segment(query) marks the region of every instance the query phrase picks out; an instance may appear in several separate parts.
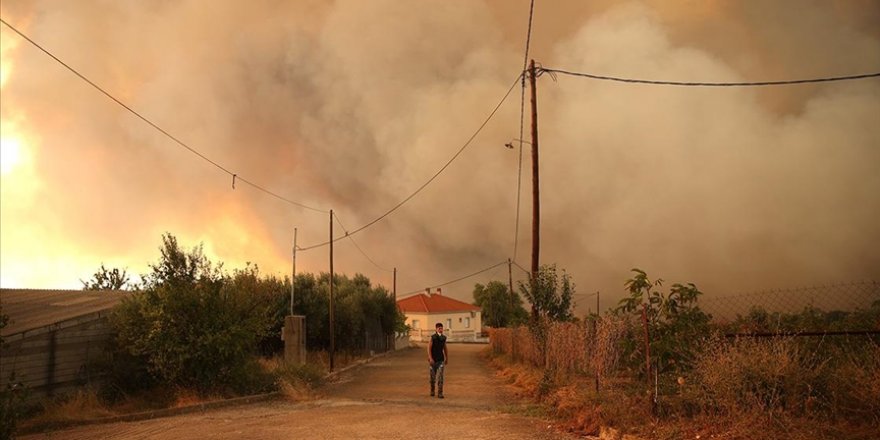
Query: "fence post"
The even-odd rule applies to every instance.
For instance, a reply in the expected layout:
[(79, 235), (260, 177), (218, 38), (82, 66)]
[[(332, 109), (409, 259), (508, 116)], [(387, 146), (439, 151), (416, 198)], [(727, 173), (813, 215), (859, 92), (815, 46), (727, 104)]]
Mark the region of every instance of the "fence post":
[(597, 313), (597, 316), (593, 323), (594, 338), (593, 357), (593, 361), (595, 372), (595, 390), (598, 397), (600, 390), (600, 367), (599, 363), (600, 361), (598, 353), (599, 349), (599, 336), (598, 329), (599, 317)]
[(650, 338), (647, 314), (647, 303), (643, 303), (642, 316), (644, 331), (644, 337), (646, 361), (646, 378), (648, 387), (647, 387), (650, 406), (651, 414), (655, 416), (655, 397), (652, 392), (651, 373), (650, 350)]
[(516, 336), (518, 332), (516, 327), (511, 327), (510, 331), (508, 332), (510, 337), (511, 345), (511, 357), (514, 362), (518, 361), (517, 360), (516, 355), (516, 340), (517, 340)]

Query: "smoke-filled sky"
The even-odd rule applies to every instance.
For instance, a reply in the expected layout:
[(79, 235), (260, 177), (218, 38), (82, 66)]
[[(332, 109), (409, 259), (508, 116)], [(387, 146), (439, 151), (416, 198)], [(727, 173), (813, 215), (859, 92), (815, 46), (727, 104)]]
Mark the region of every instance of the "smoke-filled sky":
[[(523, 67), (529, 0), (431, 1), (60, 1), (3, 0), (2, 17), (123, 102), (231, 172), (287, 198), (319, 209), (333, 209), (351, 231), (385, 213), (433, 176), (470, 137), (505, 94)], [(541, 262), (556, 263), (573, 275), (579, 294), (601, 291), (608, 304), (623, 295), (623, 283), (633, 266), (672, 282), (694, 282), (710, 296), (754, 290), (880, 278), (880, 79), (758, 88), (689, 88), (626, 84), (544, 74), (538, 81), (541, 187)], [(2, 131), (2, 190), (0, 212), (0, 283), (4, 287), (78, 288), (102, 263), (142, 274), (158, 257), (162, 233), (172, 232), (187, 248), (203, 242), (208, 255), (231, 270), (253, 261), (267, 274), (289, 275), (294, 227), (302, 248), (328, 240), (329, 215), (290, 205), (240, 182), (232, 189), (232, 177), (166, 138), (2, 25)], [(849, 75), (880, 71), (880, 4), (875, 1), (536, 1), (530, 57), (546, 67), (614, 76), (687, 81), (760, 81)], [(430, 185), (394, 213), (352, 237), (379, 266), (398, 269), (398, 295), (450, 280), (507, 259), (513, 254), (519, 151), (503, 147), (520, 135), (520, 90), (519, 84), (469, 147)], [(364, 274), (390, 288), (391, 278), (344, 239), (335, 245), (335, 271)], [(524, 145), (518, 263), (528, 268), (531, 248), (531, 183), (529, 145)], [(444, 294), (470, 301), (473, 282), (508, 278), (506, 266), (444, 288)], [(297, 253), (297, 271), (328, 271), (328, 247)], [(524, 136), (529, 137), (528, 101)]]

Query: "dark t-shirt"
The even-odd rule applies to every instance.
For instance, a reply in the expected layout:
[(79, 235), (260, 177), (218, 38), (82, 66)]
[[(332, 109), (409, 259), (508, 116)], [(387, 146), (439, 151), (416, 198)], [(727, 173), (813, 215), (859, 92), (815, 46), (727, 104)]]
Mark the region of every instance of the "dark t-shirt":
[(431, 338), (432, 343), (431, 348), (431, 355), (435, 362), (440, 362), (445, 361), (444, 349), (446, 342), (446, 336), (435, 333)]

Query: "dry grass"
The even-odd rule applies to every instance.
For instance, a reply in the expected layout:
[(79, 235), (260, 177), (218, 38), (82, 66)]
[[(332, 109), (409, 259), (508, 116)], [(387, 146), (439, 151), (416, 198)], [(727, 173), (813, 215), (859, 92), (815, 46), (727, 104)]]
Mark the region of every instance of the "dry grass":
[(174, 394), (174, 401), (168, 406), (171, 408), (182, 408), (200, 404), (224, 399), (224, 396), (215, 394), (207, 395), (201, 395), (195, 391), (190, 389), (178, 389)]
[(556, 374), (567, 376), (577, 374), (591, 374), (610, 375), (618, 366), (620, 359), (620, 341), (624, 337), (626, 328), (624, 320), (613, 318), (604, 318), (594, 322), (562, 323), (558, 322), (548, 324), (546, 328), (547, 340), (545, 349), (538, 338), (526, 327), (491, 329), (490, 334), (490, 349), (497, 354), (504, 354), (516, 361), (525, 362), (538, 367), (552, 368)]
[(490, 366), (496, 370), (496, 375), (504, 379), (509, 385), (509, 389), (516, 397), (539, 405), (544, 409), (540, 414), (556, 418), (565, 430), (584, 434), (597, 435), (601, 425), (612, 425), (623, 426), (641, 423), (650, 418), (647, 414), (647, 400), (639, 401), (621, 391), (629, 386), (619, 381), (612, 389), (596, 395), (594, 379), (579, 374), (553, 384), (551, 391), (542, 390), (545, 379), (544, 369), (524, 363), (516, 362), (506, 355), (495, 355), (489, 358)]
[[(369, 354), (346, 351), (336, 351), (334, 358), (334, 370), (338, 370), (360, 360), (368, 358)], [(329, 351), (309, 351), (307, 357), (306, 363), (310, 365), (319, 366), (325, 373), (330, 371), (329, 364)]]
[[(492, 364), (520, 396), (547, 406), (574, 431), (594, 434), (600, 425), (614, 426), (652, 438), (665, 439), (692, 438), (743, 439), (768, 438), (792, 440), (823, 439), (880, 439), (880, 348), (875, 344), (848, 345), (794, 338), (744, 339), (739, 340), (711, 339), (705, 342), (698, 354), (692, 369), (678, 377), (661, 378), (660, 383), (673, 384), (672, 388), (661, 387), (658, 416), (651, 415), (651, 404), (643, 382), (621, 367), (621, 346), (626, 336), (626, 322), (605, 318), (596, 322), (551, 324), (548, 328), (546, 357), (540, 349), (538, 339), (530, 336), (527, 328), (493, 330), (490, 336)], [(595, 393), (595, 379), (597, 371), (601, 379), (601, 393)]]
[(118, 414), (102, 402), (95, 389), (84, 389), (68, 395), (44, 401), (41, 410), (35, 416), (24, 421), (20, 424), (20, 428), (35, 425), (50, 425), (56, 423), (99, 418), (112, 416)]
[(300, 365), (293, 365), (286, 362), (280, 357), (269, 359), (263, 359), (260, 361), (261, 365), (265, 370), (270, 372), (277, 378), (276, 383), (279, 390), (288, 400), (299, 402), (300, 401), (315, 400), (319, 395), (317, 389), (323, 384), (325, 372), (321, 366), (317, 366), (313, 364)]
[[(223, 399), (229, 397), (217, 394), (203, 395), (192, 389), (180, 388), (154, 388), (135, 395), (125, 396), (111, 404), (102, 398), (97, 389), (85, 389), (54, 399), (44, 401), (41, 408), (31, 417), (21, 422), (20, 428), (39, 426), (50, 426), (72, 422), (92, 420), (118, 415), (136, 413), (151, 410), (170, 408), (180, 408)], [(259, 359), (257, 364), (260, 372), (276, 378), (276, 388), (287, 398), (294, 401), (312, 400), (319, 396), (317, 390), (322, 384), (325, 373), (322, 366), (309, 365), (295, 366), (285, 363), (281, 358)], [(344, 362), (351, 362), (352, 357), (343, 357)]]

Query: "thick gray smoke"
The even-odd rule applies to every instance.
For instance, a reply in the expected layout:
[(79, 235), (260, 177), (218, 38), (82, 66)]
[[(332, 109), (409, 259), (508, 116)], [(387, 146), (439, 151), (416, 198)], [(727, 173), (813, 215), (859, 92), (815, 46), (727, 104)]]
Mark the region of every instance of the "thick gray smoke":
[[(2, 17), (184, 142), (240, 176), (305, 205), (335, 210), (349, 231), (375, 219), (424, 183), (463, 145), (514, 82), (522, 66), (528, 1), (383, 1), (190, 2), (3, 2)], [(580, 292), (619, 297), (630, 267), (639, 267), (673, 282), (693, 281), (710, 294), (871, 278), (880, 276), (880, 80), (771, 89), (703, 89), (629, 85), (545, 74), (538, 81), (542, 181), (542, 262), (557, 263), (573, 275)], [(19, 42), (9, 52), (10, 76), (3, 89), (1, 116), (23, 136), (32, 152), (32, 173), (4, 174), (3, 187), (27, 187), (26, 196), (3, 189), (1, 282), (72, 286), (103, 261), (140, 271), (156, 257), (162, 231), (172, 232), (184, 243), (205, 242), (209, 253), (235, 267), (252, 260), (269, 273), (288, 274), (293, 228), (298, 227), (300, 247), (327, 241), (329, 216), (282, 203), (239, 182), (178, 146), (107, 99), (29, 45)], [(686, 7), (660, 2), (536, 2), (531, 55), (545, 66), (617, 76), (683, 80), (736, 81), (818, 77), (880, 71), (880, 6), (867, 2), (708, 2)], [(469, 148), (417, 197), (353, 239), (381, 266), (399, 268), (398, 294), (442, 282), (506, 259), (513, 251), (518, 153), (503, 146), (519, 135), (520, 88), (517, 84), (506, 102)], [(391, 274), (372, 266), (348, 240), (336, 243), (336, 271), (364, 273), (390, 288)], [(525, 149), (518, 261), (527, 267), (530, 248), (530, 161)], [(70, 260), (69, 281), (22, 273), (25, 263), (49, 256), (62, 268)], [(446, 294), (470, 301), (473, 282), (507, 278), (506, 266), (443, 289)], [(327, 248), (299, 253), (298, 270), (327, 271)], [(4, 44), (20, 38), (3, 29)]]

